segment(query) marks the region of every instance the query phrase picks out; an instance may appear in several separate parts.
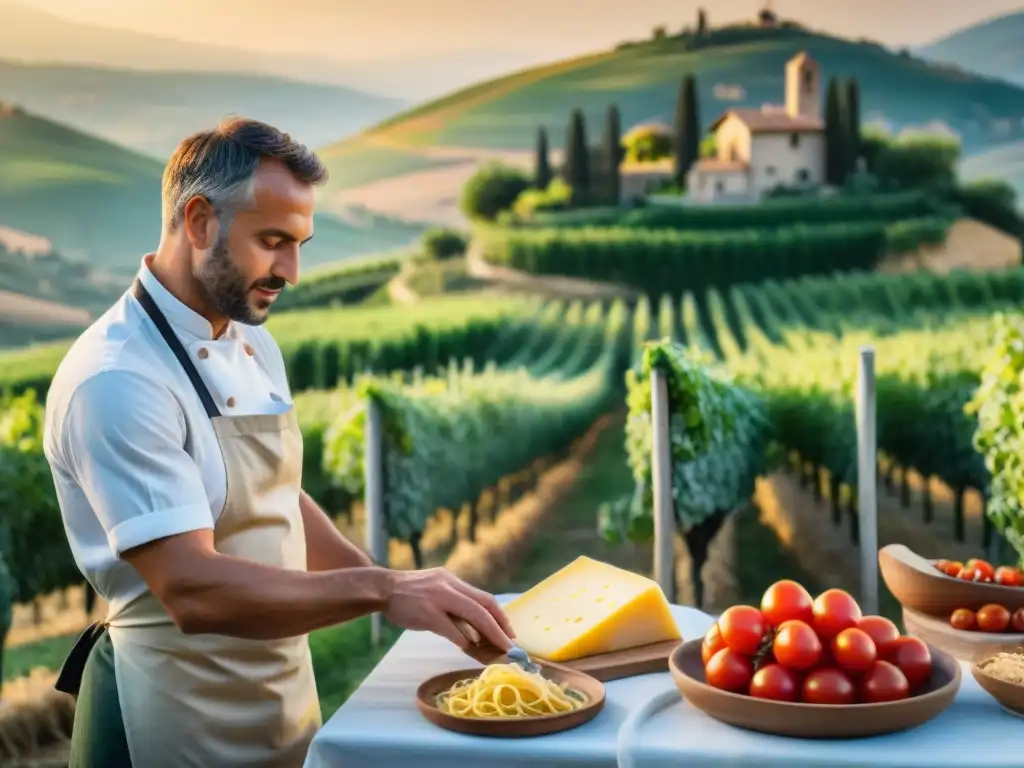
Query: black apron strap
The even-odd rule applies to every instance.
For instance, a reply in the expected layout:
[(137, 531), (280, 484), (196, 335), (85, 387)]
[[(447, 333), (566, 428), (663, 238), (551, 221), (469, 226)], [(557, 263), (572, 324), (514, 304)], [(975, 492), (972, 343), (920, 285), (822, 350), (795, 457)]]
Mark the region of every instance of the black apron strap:
[(93, 622), (84, 630), (75, 643), (63, 664), (54, 685), (55, 689), (75, 697), (78, 696), (86, 664), (93, 648), (106, 630), (106, 622)]
[(137, 277), (132, 288), (133, 294), (154, 323), (163, 338), (181, 365), (196, 391), (208, 416), (212, 418), (221, 415), (210, 392), (181, 342), (170, 326), (164, 315), (140, 281)]

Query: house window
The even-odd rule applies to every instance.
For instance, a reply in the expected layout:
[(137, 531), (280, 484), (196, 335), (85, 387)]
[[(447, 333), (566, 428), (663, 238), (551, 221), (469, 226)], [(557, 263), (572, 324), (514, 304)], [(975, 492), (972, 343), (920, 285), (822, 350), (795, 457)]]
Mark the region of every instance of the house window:
[(790, 146), (795, 149), (799, 147), (799, 140), (800, 138), (798, 133), (791, 133), (789, 140)]
[(805, 70), (804, 75), (804, 87), (805, 93), (812, 93), (814, 81), (814, 75), (813, 71), (809, 70)]
[(723, 180), (718, 180), (715, 184), (715, 190), (716, 194), (722, 194), (725, 190), (725, 186)]
[(770, 165), (765, 168), (765, 172), (766, 176), (774, 178), (776, 174), (776, 170), (775, 166)]
[(729, 155), (729, 159), (736, 162), (739, 158), (739, 154), (737, 145), (733, 144), (730, 148)]
[(810, 178), (810, 174), (807, 168), (799, 168), (796, 173), (796, 180), (799, 182), (804, 183), (808, 182)]

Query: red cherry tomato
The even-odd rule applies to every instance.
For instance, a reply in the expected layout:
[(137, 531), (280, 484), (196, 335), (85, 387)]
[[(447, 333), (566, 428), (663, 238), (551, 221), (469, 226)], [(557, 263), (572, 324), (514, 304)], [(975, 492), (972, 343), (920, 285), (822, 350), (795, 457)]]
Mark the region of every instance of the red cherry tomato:
[(796, 701), (799, 689), (797, 678), (794, 673), (778, 664), (769, 664), (762, 667), (754, 674), (749, 686), (749, 695), (758, 698), (790, 702)]
[(983, 581), (993, 581), (995, 574), (995, 570), (993, 566), (985, 560), (973, 558), (964, 563), (965, 568), (971, 568), (980, 572)]
[(850, 594), (840, 589), (829, 589), (819, 595), (813, 603), (813, 627), (823, 641), (829, 641), (844, 630), (855, 626), (862, 617), (862, 613), (858, 604)]
[(812, 598), (809, 592), (797, 582), (790, 580), (781, 580), (770, 586), (763, 595), (760, 606), (761, 613), (770, 625), (777, 628), (787, 621), (795, 619), (809, 624), (812, 619)]
[(1020, 571), (1015, 568), (1005, 566), (1001, 566), (995, 570), (994, 581), (998, 584), (1005, 586), (1019, 587), (1024, 585), (1024, 580)]
[(1012, 632), (1020, 633), (1024, 633), (1024, 608), (1019, 608), (1012, 614), (1010, 624)]
[(941, 560), (936, 563), (936, 567), (947, 576), (956, 577), (964, 566), (960, 561), (953, 561)]
[(1003, 606), (996, 604), (987, 604), (978, 610), (976, 616), (979, 630), (983, 632), (991, 632), (996, 633), (1005, 631), (1009, 625), (1011, 616), (1010, 612)]
[(898, 627), (890, 620), (881, 616), (865, 616), (858, 621), (857, 628), (866, 632), (875, 644), (878, 658), (884, 658), (895, 649), (896, 644), (901, 635)]
[(895, 665), (885, 661), (876, 661), (860, 681), (859, 692), (859, 697), (862, 702), (871, 703), (894, 701), (908, 698), (910, 694), (910, 686), (904, 673)]
[(916, 690), (927, 684), (931, 680), (932, 664), (930, 652), (926, 644), (918, 638), (906, 636), (900, 638), (895, 650), (889, 659), (905, 676), (912, 690)]
[(754, 655), (759, 649), (767, 629), (764, 618), (758, 609), (748, 606), (740, 605), (728, 608), (718, 619), (719, 630), (722, 638), (728, 648), (739, 654), (748, 655)]
[(991, 577), (987, 577), (982, 569), (972, 566), (965, 565), (955, 577), (961, 580), (976, 582), (982, 582), (991, 581)]
[(779, 664), (790, 669), (801, 670), (812, 669), (820, 663), (823, 648), (819, 638), (812, 628), (805, 622), (797, 620), (791, 620), (783, 623), (778, 629), (773, 641), (772, 648), (773, 656)]
[(719, 689), (735, 692), (747, 692), (754, 673), (753, 663), (750, 658), (737, 653), (728, 648), (719, 651), (713, 656), (705, 667), (705, 677), (708, 684)]
[(821, 668), (813, 671), (805, 678), (802, 688), (802, 699), (805, 703), (839, 705), (855, 703), (856, 698), (856, 692), (853, 684), (848, 676), (840, 670), (832, 668)]
[(877, 649), (871, 637), (863, 630), (854, 627), (842, 631), (832, 640), (831, 647), (833, 657), (838, 667), (844, 671), (857, 673), (867, 671), (877, 659)]
[(975, 612), (969, 609), (961, 608), (956, 610), (951, 614), (950, 621), (950, 625), (955, 629), (963, 631), (974, 631), (977, 627), (977, 621)]
[(725, 643), (721, 636), (717, 622), (707, 632), (702, 643), (702, 663), (706, 666), (714, 654), (726, 647)]

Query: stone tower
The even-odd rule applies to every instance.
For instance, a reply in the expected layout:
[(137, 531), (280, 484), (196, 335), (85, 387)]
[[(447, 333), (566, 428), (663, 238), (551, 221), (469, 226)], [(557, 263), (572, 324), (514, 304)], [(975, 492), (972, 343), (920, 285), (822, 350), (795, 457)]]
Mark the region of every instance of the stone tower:
[(787, 62), (786, 69), (785, 101), (787, 114), (793, 117), (800, 117), (815, 120), (821, 120), (821, 86), (819, 65), (804, 52), (802, 51)]

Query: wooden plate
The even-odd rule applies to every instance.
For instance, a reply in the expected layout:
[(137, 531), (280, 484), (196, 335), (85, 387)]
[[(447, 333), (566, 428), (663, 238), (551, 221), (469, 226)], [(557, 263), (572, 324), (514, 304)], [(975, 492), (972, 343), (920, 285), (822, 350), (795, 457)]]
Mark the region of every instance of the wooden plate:
[(953, 702), (961, 681), (961, 667), (957, 661), (937, 648), (931, 648), (933, 667), (932, 679), (927, 691), (901, 701), (872, 704), (822, 705), (768, 701), (717, 689), (706, 683), (701, 655), (701, 638), (684, 643), (670, 658), (670, 668), (677, 686), (685, 699), (711, 717), (738, 727), (771, 734), (801, 738), (859, 738), (895, 732), (919, 726), (937, 716)]
[(1001, 651), (1010, 651), (1024, 645), (1024, 634), (1010, 633), (994, 633), (958, 630), (949, 625), (949, 620), (916, 612), (908, 608), (903, 609), (903, 622), (906, 632), (948, 653), (957, 659), (969, 662), (979, 661)]
[(426, 681), (418, 688), (416, 697), (418, 708), (429, 721), (443, 728), (470, 735), (510, 738), (538, 736), (568, 730), (579, 726), (593, 719), (603, 708), (605, 701), (605, 689), (601, 682), (585, 674), (561, 667), (553, 668), (541, 663), (544, 676), (558, 683), (567, 684), (587, 697), (587, 703), (573, 712), (525, 718), (473, 718), (459, 717), (442, 712), (436, 705), (437, 696), (458, 681), (478, 676), (483, 668), (464, 669), (441, 674)]
[(1010, 587), (993, 584), (970, 582), (947, 576), (936, 569), (933, 562), (914, 553), (904, 545), (893, 544), (880, 549), (878, 556), (880, 569), (886, 585), (903, 607), (925, 614), (947, 618), (957, 608), (976, 610), (989, 603), (1001, 604), (1012, 612), (1018, 608), (1024, 607), (1024, 587)]
[(972, 675), (981, 687), (1001, 704), (1005, 709), (1013, 714), (1024, 717), (1024, 685), (1018, 685), (1002, 680), (991, 675), (979, 668), (978, 664), (973, 664), (971, 668)]

